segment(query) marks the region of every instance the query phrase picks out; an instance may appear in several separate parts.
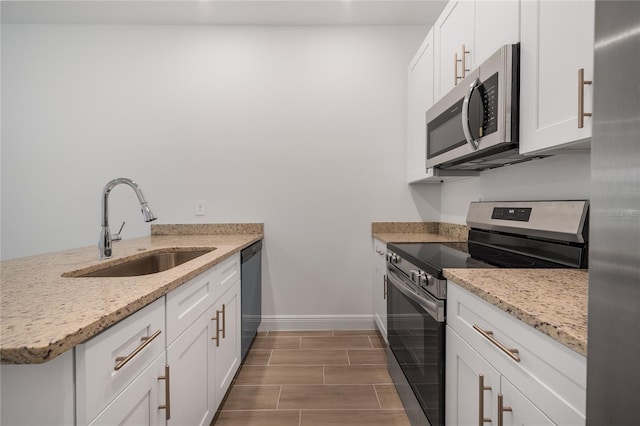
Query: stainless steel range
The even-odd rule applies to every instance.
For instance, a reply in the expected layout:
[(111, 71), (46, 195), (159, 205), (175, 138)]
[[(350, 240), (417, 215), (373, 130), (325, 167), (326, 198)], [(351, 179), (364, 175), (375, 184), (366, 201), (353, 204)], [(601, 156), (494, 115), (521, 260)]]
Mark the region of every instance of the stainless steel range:
[(387, 303), (388, 325), (388, 367), (412, 425), (444, 425), (445, 401), (445, 356), (446, 280), (443, 274), (445, 268), (587, 268), (588, 214), (589, 201), (483, 202), (471, 203), (467, 217), (467, 224), (470, 229), (467, 242), (387, 244), (387, 269), (388, 291)]

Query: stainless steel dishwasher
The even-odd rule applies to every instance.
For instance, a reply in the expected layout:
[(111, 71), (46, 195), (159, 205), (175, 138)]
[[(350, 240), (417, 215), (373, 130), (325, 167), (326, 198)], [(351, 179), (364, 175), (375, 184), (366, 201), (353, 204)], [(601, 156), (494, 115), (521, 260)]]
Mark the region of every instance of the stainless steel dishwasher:
[(261, 321), (261, 261), (262, 241), (259, 241), (241, 251), (241, 354), (243, 362), (254, 339)]

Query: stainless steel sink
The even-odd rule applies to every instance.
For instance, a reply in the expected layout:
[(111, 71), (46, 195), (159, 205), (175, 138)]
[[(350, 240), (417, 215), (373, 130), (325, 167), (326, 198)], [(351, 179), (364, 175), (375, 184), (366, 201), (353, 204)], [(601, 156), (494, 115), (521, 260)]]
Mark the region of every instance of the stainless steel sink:
[(152, 274), (168, 270), (215, 250), (215, 248), (209, 248), (200, 250), (191, 250), (177, 249), (169, 251), (157, 252), (152, 252), (144, 256), (122, 263), (89, 272), (78, 271), (64, 274), (65, 277), (125, 277), (138, 276)]

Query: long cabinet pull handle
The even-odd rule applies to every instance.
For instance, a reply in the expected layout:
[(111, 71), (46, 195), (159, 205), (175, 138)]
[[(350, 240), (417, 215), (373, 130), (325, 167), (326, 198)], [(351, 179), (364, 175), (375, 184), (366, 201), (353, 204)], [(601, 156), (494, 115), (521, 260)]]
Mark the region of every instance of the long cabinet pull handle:
[(479, 426), (483, 426), (486, 422), (492, 422), (492, 419), (484, 417), (484, 391), (488, 390), (492, 390), (491, 386), (484, 386), (484, 375), (480, 373), (479, 378)]
[(222, 304), (222, 312), (221, 310), (222, 316), (222, 338), (225, 339), (226, 325), (226, 309), (225, 304)]
[(463, 78), (461, 77), (459, 77), (458, 74), (457, 70), (458, 68), (458, 63), (462, 61), (458, 59), (458, 54), (456, 53), (454, 53), (454, 86), (455, 86), (459, 83), (457, 82)]
[(500, 392), (498, 395), (498, 426), (503, 426), (504, 424), (504, 412), (511, 412), (513, 411), (511, 407), (507, 406), (504, 405), (503, 400), (503, 396)]
[(470, 51), (466, 50), (465, 44), (462, 44), (461, 52), (462, 54), (461, 64), (461, 68), (462, 74), (461, 79), (464, 79), (466, 76), (466, 72), (468, 72), (471, 70), (466, 68), (466, 55), (470, 53)]
[(165, 380), (165, 405), (159, 405), (157, 409), (165, 409), (165, 416), (166, 420), (170, 420), (170, 367), (167, 363), (165, 366), (165, 375), (158, 377), (158, 380)]
[(386, 301), (387, 298), (388, 290), (388, 279), (386, 273), (384, 276), (383, 293), (383, 297)]
[(474, 323), (473, 328), (477, 331), (483, 336), (505, 353), (516, 362), (520, 362), (521, 358), (517, 354), (519, 353), (518, 349), (510, 349), (506, 347), (501, 343), (494, 338), (492, 331), (484, 330)]
[(114, 370), (116, 371), (120, 370), (124, 366), (154, 340), (157, 336), (161, 334), (161, 330), (157, 330), (153, 335), (146, 337), (141, 338), (142, 343), (128, 355), (125, 357), (116, 357), (115, 360), (117, 364), (115, 365)]
[(218, 311), (217, 309), (216, 312), (215, 318), (212, 318), (212, 321), (216, 321), (215, 332), (215, 337), (211, 337), (213, 338), (211, 339), (216, 341), (216, 347), (219, 347), (219, 334), (220, 330), (218, 325), (220, 321), (219, 317), (220, 313), (219, 309)]
[(593, 81), (584, 79), (584, 68), (580, 68), (578, 71), (578, 128), (584, 128), (584, 117), (591, 117), (592, 113), (588, 112), (584, 112), (584, 89), (585, 85), (591, 85)]

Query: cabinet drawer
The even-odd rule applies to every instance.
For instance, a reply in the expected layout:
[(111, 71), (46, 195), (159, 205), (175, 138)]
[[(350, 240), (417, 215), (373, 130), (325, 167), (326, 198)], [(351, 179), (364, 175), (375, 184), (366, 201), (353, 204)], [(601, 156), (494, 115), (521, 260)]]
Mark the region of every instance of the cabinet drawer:
[[(530, 399), (537, 406), (552, 419), (564, 419), (566, 424), (584, 424), (586, 405), (586, 358), (564, 346), (512, 316), (449, 281), (447, 291), (447, 323), (455, 331)], [(520, 361), (516, 362), (473, 327), (475, 325), (486, 331), (492, 332), (492, 337), (506, 347), (517, 349)]]
[(227, 259), (215, 266), (216, 278), (216, 284), (215, 297), (216, 299), (222, 296), (241, 276), (241, 268), (240, 255), (239, 253)]
[[(76, 346), (76, 380), (77, 420), (78, 424), (87, 424), (99, 413), (147, 367), (165, 350), (165, 301), (163, 297), (84, 343)], [(128, 362), (117, 360), (115, 358), (125, 357), (131, 356)]]
[(171, 344), (191, 324), (215, 302), (216, 282), (216, 275), (217, 271), (215, 267), (197, 276), (181, 286), (167, 294), (166, 298), (167, 320), (167, 346)]
[(384, 268), (386, 268), (386, 263), (385, 256), (387, 249), (387, 244), (379, 240), (374, 238), (373, 241), (373, 247), (374, 257), (378, 263), (380, 265)]

